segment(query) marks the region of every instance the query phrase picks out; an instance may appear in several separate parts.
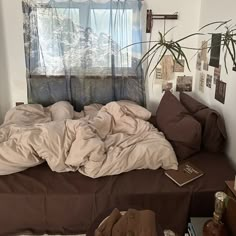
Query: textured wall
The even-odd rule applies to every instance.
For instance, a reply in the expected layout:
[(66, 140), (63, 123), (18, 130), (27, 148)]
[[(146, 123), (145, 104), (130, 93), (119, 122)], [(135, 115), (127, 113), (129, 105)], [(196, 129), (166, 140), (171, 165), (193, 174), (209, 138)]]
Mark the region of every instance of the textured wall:
[[(215, 100), (215, 85), (212, 86), (212, 88), (205, 87), (204, 94), (198, 90), (198, 83), (200, 74), (201, 73), (197, 72), (196, 77), (196, 93), (198, 97), (211, 107), (219, 111), (224, 117), (226, 124), (227, 131), (228, 135), (228, 145), (227, 152), (229, 156), (232, 160), (236, 167), (236, 155), (235, 157), (236, 149), (236, 122), (235, 124), (236, 116), (235, 108), (236, 98), (236, 72), (232, 71), (232, 63), (228, 56), (227, 62), (229, 73), (227, 74), (224, 67), (224, 63), (223, 52), (221, 55), (220, 64), (222, 65), (221, 76), (221, 80), (227, 83), (226, 91), (225, 104), (223, 104)], [(202, 1), (200, 21), (201, 26), (211, 22), (217, 21), (228, 20), (232, 19), (232, 23), (236, 24), (236, 17), (235, 13), (236, 5), (236, 1), (234, 0), (217, 1), (211, 0)], [(209, 66), (209, 70), (208, 74), (214, 74), (214, 68)]]

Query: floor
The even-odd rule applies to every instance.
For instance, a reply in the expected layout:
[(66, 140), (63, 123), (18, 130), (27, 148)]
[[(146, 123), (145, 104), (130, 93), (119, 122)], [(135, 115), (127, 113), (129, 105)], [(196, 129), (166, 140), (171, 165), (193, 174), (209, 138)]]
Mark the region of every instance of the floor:
[[(48, 234), (40, 235), (32, 235), (26, 234), (22, 234), (18, 236), (63, 236), (61, 235), (46, 235)], [(164, 236), (175, 236), (175, 235), (172, 231), (168, 230), (165, 230), (164, 234), (166, 235)], [(82, 235), (65, 235), (68, 236), (87, 236), (84, 234)]]
[[(17, 236), (63, 236), (61, 235), (46, 235), (48, 234), (40, 235), (32, 235), (26, 234), (22, 234)], [(82, 235), (62, 235), (65, 236), (87, 236), (84, 234)]]

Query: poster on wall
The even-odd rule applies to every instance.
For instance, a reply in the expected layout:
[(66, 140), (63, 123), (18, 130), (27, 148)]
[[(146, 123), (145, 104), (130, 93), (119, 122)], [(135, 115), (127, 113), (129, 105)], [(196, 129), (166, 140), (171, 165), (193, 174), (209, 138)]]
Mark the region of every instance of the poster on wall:
[(199, 53), (197, 54), (197, 58), (196, 69), (200, 71), (201, 71), (201, 62), (202, 64), (201, 59), (201, 54)]
[(176, 90), (178, 92), (191, 92), (192, 90), (192, 85), (193, 77), (191, 76), (179, 76), (177, 77)]
[(203, 94), (204, 93), (205, 81), (205, 74), (204, 73), (200, 73), (199, 84), (199, 92), (200, 90)]
[(217, 80), (216, 83), (215, 98), (215, 99), (224, 104), (225, 103), (226, 87), (226, 83), (220, 80)]
[(173, 56), (169, 55), (165, 55), (161, 61), (162, 71), (162, 79), (166, 81), (168, 81), (174, 79), (173, 75), (174, 75), (173, 71), (174, 63)]
[(173, 83), (172, 82), (164, 81), (162, 85), (162, 92), (169, 91), (173, 92)]
[(182, 59), (178, 61), (181, 63), (178, 63), (175, 59), (174, 62), (174, 72), (184, 72), (185, 62), (186, 61)]
[(210, 60), (209, 65), (215, 67), (219, 67), (220, 58), (221, 44), (221, 39), (222, 35), (219, 33), (215, 34), (212, 34), (211, 47)]
[(220, 64), (218, 68), (214, 68), (214, 84), (216, 84), (216, 80), (220, 80), (221, 70), (221, 66)]
[(212, 84), (212, 76), (208, 74), (207, 75), (206, 82), (206, 86), (209, 88), (211, 88)]
[(202, 61), (206, 62), (207, 60), (207, 52), (208, 42), (206, 41), (202, 41), (201, 50), (201, 54), (200, 52), (201, 57), (201, 61)]
[(203, 70), (208, 71), (209, 67), (208, 60), (207, 60), (203, 62)]
[(159, 67), (158, 66), (155, 70), (155, 84), (162, 84), (162, 69)]

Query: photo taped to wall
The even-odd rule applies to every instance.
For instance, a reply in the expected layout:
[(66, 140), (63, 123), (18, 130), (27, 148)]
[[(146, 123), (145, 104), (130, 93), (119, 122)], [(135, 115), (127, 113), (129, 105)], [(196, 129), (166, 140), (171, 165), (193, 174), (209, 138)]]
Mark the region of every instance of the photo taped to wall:
[(179, 92), (191, 92), (192, 90), (192, 85), (193, 77), (191, 76), (178, 76), (177, 78), (176, 91)]
[(208, 74), (207, 73), (206, 86), (210, 88), (211, 88), (212, 84), (212, 76)]
[(208, 71), (209, 67), (208, 60), (207, 60), (203, 62), (203, 70)]
[(186, 61), (182, 59), (178, 61), (181, 63), (178, 63), (175, 59), (174, 64), (174, 72), (184, 72), (185, 62)]
[(196, 69), (200, 71), (201, 71), (201, 62), (202, 64), (201, 59), (201, 54), (199, 53), (198, 52), (197, 56)]
[(208, 42), (206, 41), (202, 41), (201, 50), (201, 61), (204, 61), (204, 64), (207, 60), (207, 52)]
[(220, 80), (217, 80), (216, 83), (215, 98), (215, 99), (224, 104), (225, 103), (226, 87), (226, 83)]
[(171, 55), (165, 55), (161, 61), (162, 71), (162, 79), (166, 81), (174, 79), (174, 75), (173, 71), (174, 63), (173, 56)]
[(199, 92), (200, 90), (203, 94), (204, 93), (205, 81), (205, 74), (204, 73), (200, 73), (199, 84)]
[(173, 83), (172, 82), (164, 81), (162, 85), (162, 92), (169, 91), (173, 92)]
[(156, 84), (162, 84), (163, 83), (162, 76), (162, 68), (158, 67), (155, 69), (155, 81), (154, 79), (155, 83)]
[(219, 67), (220, 56), (221, 46), (221, 41), (222, 35), (219, 33), (215, 34), (212, 34), (211, 49), (210, 60), (209, 65), (215, 67)]
[(218, 69), (216, 66), (214, 69), (214, 84), (216, 84), (216, 80), (220, 80), (221, 70), (221, 65), (219, 65)]

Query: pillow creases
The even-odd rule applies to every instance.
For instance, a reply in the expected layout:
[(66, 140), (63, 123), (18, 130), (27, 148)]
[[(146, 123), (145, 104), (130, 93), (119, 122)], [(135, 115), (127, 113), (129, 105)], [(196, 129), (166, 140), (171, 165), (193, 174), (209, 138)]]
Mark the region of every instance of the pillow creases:
[(184, 93), (180, 93), (180, 101), (191, 114), (194, 118), (200, 122), (202, 126), (202, 147), (208, 151), (213, 152), (222, 152), (224, 149), (225, 144), (227, 137), (227, 135), (224, 120), (222, 117), (216, 110), (212, 109), (205, 105), (199, 102), (190, 96)]
[(171, 92), (167, 91), (164, 95), (158, 107), (156, 115), (156, 121), (158, 129), (163, 132), (166, 137), (171, 143), (174, 149), (179, 160), (183, 160), (200, 151), (201, 143), (201, 124), (197, 120), (193, 118), (185, 108)]

